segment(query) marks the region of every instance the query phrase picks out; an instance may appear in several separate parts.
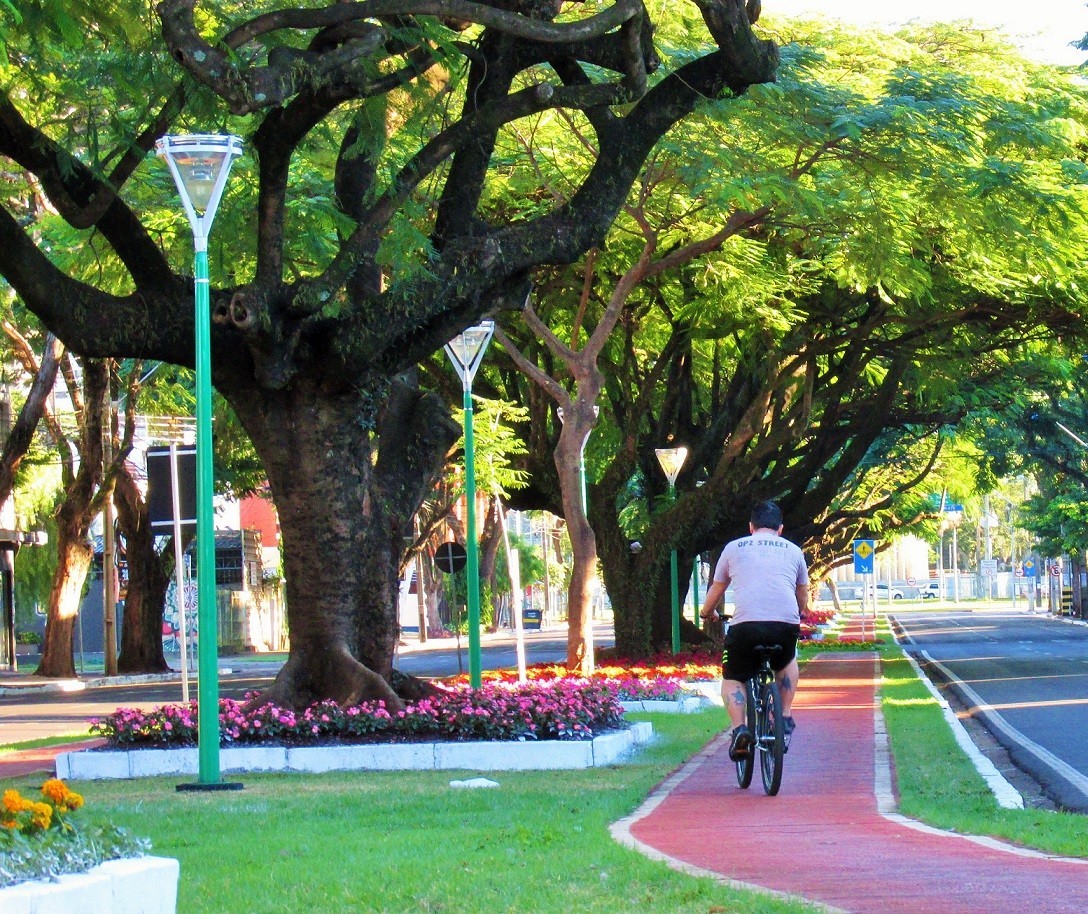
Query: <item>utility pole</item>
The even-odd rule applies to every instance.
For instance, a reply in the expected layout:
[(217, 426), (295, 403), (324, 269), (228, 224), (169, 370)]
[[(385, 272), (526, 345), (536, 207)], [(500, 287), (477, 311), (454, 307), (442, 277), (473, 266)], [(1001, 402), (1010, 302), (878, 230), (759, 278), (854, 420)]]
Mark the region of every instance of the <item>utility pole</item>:
[(108, 485), (107, 497), (105, 501), (103, 515), (103, 623), (104, 647), (104, 670), (106, 676), (116, 676), (118, 672), (117, 666), (116, 619), (117, 591), (115, 544), (115, 518), (113, 500), (113, 482), (108, 475), (113, 461), (112, 434), (113, 406), (111, 396), (111, 384), (107, 382), (102, 405), (104, 418), (102, 435), (103, 485)]

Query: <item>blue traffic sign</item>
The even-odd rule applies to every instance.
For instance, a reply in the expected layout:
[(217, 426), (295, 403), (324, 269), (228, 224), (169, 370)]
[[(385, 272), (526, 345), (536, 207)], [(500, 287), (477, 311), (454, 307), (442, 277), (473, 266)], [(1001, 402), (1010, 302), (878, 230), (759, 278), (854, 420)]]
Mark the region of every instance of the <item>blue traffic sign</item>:
[(856, 540), (853, 542), (854, 550), (854, 572), (857, 574), (874, 574), (875, 540), (865, 540)]
[(1037, 571), (1034, 559), (1024, 559), (1023, 566), (1023, 572), (1025, 577), (1037, 577)]

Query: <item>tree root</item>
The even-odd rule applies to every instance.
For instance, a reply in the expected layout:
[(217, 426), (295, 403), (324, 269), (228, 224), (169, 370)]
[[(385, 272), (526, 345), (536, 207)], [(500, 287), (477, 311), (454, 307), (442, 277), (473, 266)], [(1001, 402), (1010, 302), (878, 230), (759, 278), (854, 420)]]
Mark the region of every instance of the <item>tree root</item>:
[(251, 710), (269, 703), (299, 711), (318, 701), (332, 700), (345, 708), (366, 701), (383, 701), (390, 711), (404, 710), (405, 702), (381, 676), (359, 662), (342, 645), (328, 649), (319, 656), (298, 654), (291, 655), (270, 687), (248, 702), (245, 707)]

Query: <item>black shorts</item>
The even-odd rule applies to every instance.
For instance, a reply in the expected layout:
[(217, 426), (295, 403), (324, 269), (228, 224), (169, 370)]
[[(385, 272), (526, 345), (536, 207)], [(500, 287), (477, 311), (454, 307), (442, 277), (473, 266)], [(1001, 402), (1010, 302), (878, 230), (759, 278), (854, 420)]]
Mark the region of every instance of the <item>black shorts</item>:
[(787, 666), (796, 656), (796, 644), (800, 634), (800, 625), (782, 622), (762, 622), (757, 621), (731, 624), (725, 637), (723, 656), (723, 678), (743, 682), (751, 678), (757, 673), (762, 661), (753, 649), (757, 645), (781, 645), (781, 650), (770, 655), (769, 659), (772, 667), (776, 672)]

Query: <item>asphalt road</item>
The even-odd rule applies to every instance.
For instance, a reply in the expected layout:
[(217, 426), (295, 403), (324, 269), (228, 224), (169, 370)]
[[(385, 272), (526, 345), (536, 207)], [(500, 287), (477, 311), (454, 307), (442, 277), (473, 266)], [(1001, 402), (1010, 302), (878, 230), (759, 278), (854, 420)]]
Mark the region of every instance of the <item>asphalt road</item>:
[(1068, 809), (1088, 814), (1088, 628), (1041, 615), (1002, 609), (896, 612), (893, 617), (905, 634), (904, 643), (936, 682), (946, 681), (975, 718), (981, 720), (1019, 766), (1037, 779), (1055, 802)]
[[(0, 696), (0, 744), (4, 744), (85, 731), (91, 718), (109, 715), (119, 707), (149, 708), (182, 700), (180, 677), (167, 682), (108, 685), (71, 692), (6, 689)], [(454, 639), (432, 640), (421, 646), (409, 636), (399, 650), (395, 665), (402, 672), (419, 677), (444, 677), (468, 670), (468, 640), (461, 640), (460, 656)], [(220, 668), (231, 668), (231, 673), (220, 676), (220, 696), (241, 699), (248, 692), (262, 689), (271, 682), (279, 666), (248, 657), (244, 659), (222, 658)], [(566, 628), (524, 633), (527, 663), (564, 661), (566, 656)], [(517, 668), (516, 641), (511, 634), (484, 635), (481, 647), (481, 665), (483, 669)], [(612, 646), (613, 638), (611, 626), (598, 625), (594, 639), (598, 647)], [(194, 677), (190, 683), (190, 698), (197, 698), (196, 682)]]

